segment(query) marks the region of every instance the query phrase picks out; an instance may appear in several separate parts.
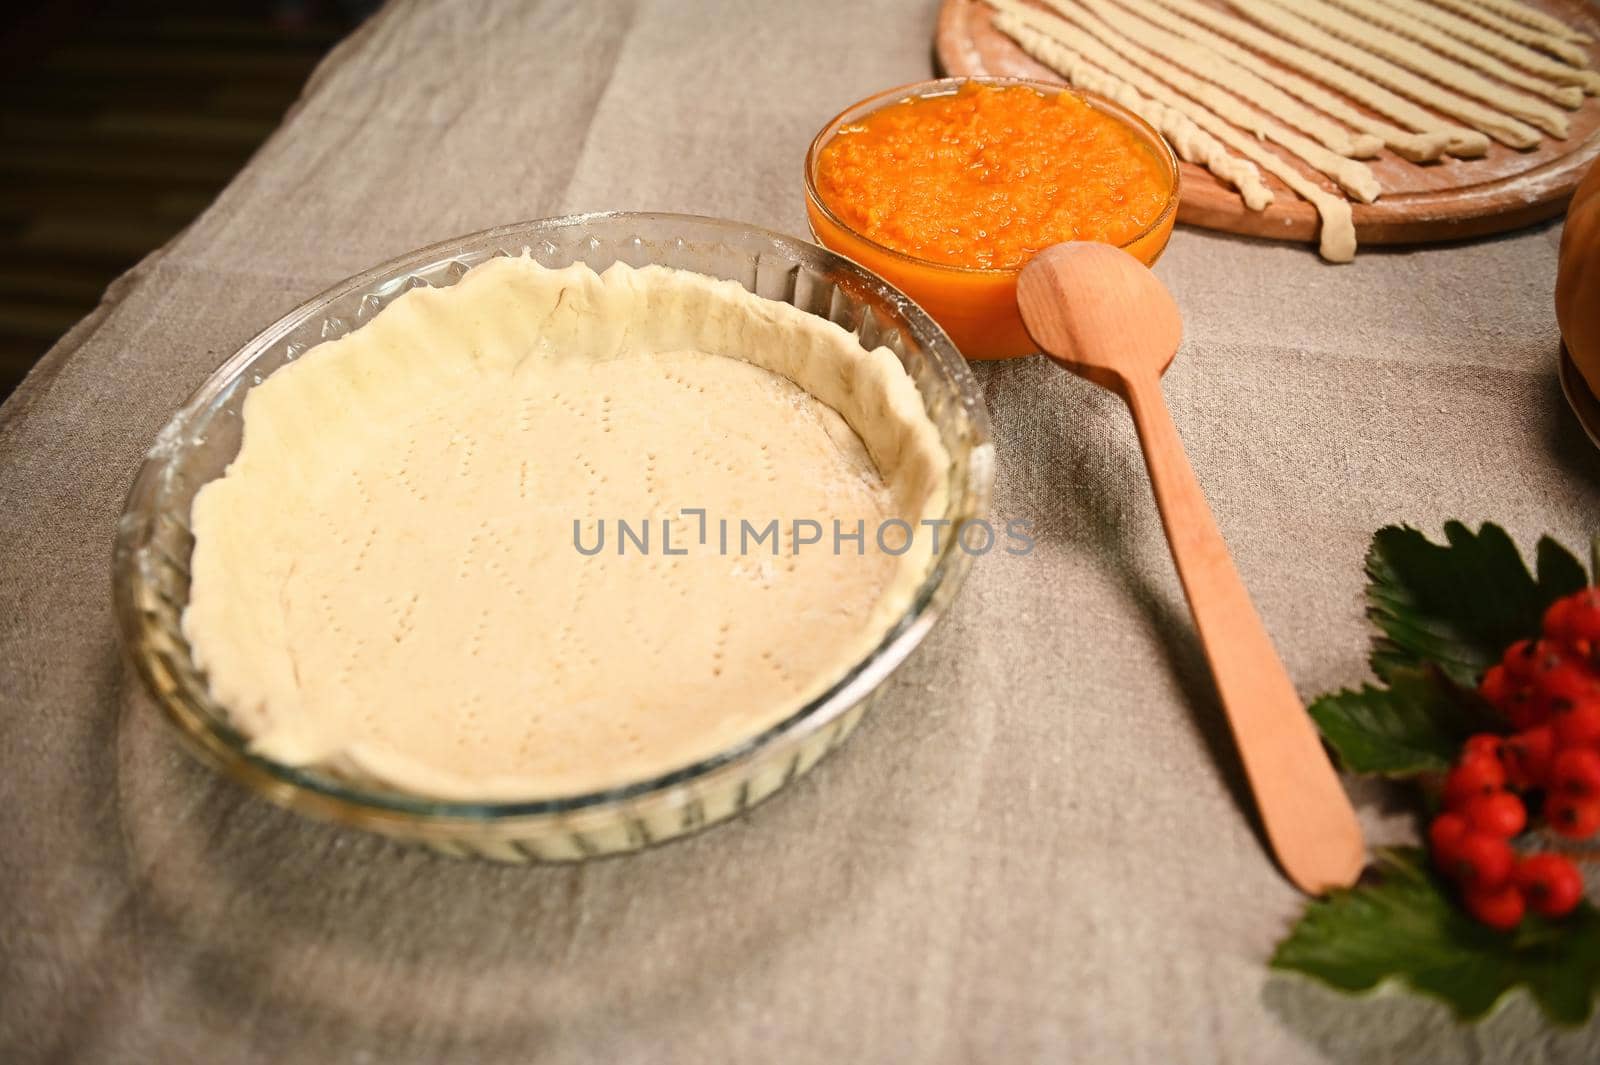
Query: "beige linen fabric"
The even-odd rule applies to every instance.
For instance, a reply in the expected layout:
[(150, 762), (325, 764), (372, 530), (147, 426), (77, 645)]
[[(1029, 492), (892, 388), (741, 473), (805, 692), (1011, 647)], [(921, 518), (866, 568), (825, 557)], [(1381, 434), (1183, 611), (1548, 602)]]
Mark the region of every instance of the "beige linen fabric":
[[(425, 242), (507, 221), (589, 208), (667, 209), (725, 216), (804, 233), (799, 167), (810, 135), (839, 108), (872, 91), (927, 76), (935, 3), (506, 2), (392, 5), (335, 51), (280, 131), (191, 230), (114, 285), (95, 314), (60, 342), (0, 414), (0, 1059), (9, 1062), (1256, 1062), (1597, 1060), (1600, 1034), (1532, 1035), (1532, 1008), (1520, 997), (1481, 1029), (1455, 1029), (1441, 1008), (1403, 998), (1353, 1001), (1264, 966), (1301, 902), (1263, 855), (1174, 577), (1126, 414), (1114, 399), (1036, 359), (980, 367), (999, 446), (996, 517), (1034, 520), (1040, 544), (1031, 557), (982, 559), (955, 608), (849, 745), (794, 788), (737, 822), (643, 855), (567, 868), (505, 868), (453, 861), (289, 815), (216, 778), (181, 754), (118, 655), (107, 590), (112, 529), (139, 456), (183, 397), (258, 328), (339, 278)], [(1166, 385), (1178, 423), (1240, 566), (1301, 690), (1308, 695), (1363, 677), (1360, 562), (1370, 531), (1387, 521), (1500, 520), (1526, 545), (1545, 529), (1576, 545), (1600, 519), (1600, 459), (1558, 397), (1552, 300), (1557, 226), (1427, 251), (1366, 249), (1352, 266), (1328, 267), (1310, 250), (1179, 230), (1158, 270), (1187, 314), (1187, 340)], [(1356, 794), (1377, 840), (1406, 834), (1404, 807), (1366, 786)]]

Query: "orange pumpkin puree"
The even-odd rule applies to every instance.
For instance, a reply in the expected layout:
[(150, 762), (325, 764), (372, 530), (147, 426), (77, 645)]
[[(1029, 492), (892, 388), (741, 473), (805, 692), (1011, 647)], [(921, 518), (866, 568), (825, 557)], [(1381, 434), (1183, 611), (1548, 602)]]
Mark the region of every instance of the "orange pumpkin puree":
[(836, 216), (874, 242), (921, 259), (958, 266), (1003, 269), (1020, 266), (1040, 249), (1065, 240), (1089, 240), (1121, 245), (1134, 239), (1157, 219), (1169, 199), (1170, 181), (1163, 162), (1122, 122), (1093, 108), (1071, 92), (1045, 94), (1025, 86), (965, 84), (953, 95), (906, 98), (840, 128), (819, 155), (816, 180), (819, 195)]

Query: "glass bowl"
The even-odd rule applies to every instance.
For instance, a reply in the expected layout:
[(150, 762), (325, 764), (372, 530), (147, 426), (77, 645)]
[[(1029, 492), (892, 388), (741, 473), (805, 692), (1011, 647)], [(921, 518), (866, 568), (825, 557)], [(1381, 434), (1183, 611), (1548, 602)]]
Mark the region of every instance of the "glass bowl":
[(951, 457), (946, 518), (957, 524), (985, 517), (992, 475), (993, 453), (982, 395), (953, 344), (925, 313), (903, 294), (853, 263), (811, 244), (750, 226), (688, 215), (614, 213), (577, 215), (505, 226), (430, 246), (348, 279), (287, 315), (252, 339), (213, 374), (161, 431), (138, 472), (117, 530), (114, 558), (114, 606), (124, 646), (155, 699), (184, 742), (201, 760), (276, 803), (305, 814), (424, 844), (449, 854), (511, 861), (572, 860), (640, 849), (736, 815), (794, 780), (845, 740), (871, 705), (884, 679), (913, 651), (952, 600), (971, 562), (952, 535), (931, 566), (911, 604), (874, 650), (823, 694), (769, 730), (693, 765), (608, 791), (489, 802), (442, 801), (396, 792), (378, 783), (320, 769), (279, 764), (253, 753), (196, 668), (179, 622), (189, 593), (190, 507), (199, 487), (222, 474), (239, 449), (243, 400), (254, 385), (310, 347), (358, 328), (409, 287), (453, 285), (473, 266), (496, 256), (528, 254), (545, 265), (659, 264), (737, 281), (749, 290), (837, 322), (869, 348), (885, 345), (899, 357), (916, 385)]
[(951, 95), (967, 82), (1005, 86), (1026, 86), (1048, 94), (1072, 92), (1097, 110), (1124, 123), (1156, 156), (1171, 179), (1166, 203), (1154, 222), (1121, 247), (1151, 267), (1167, 246), (1176, 216), (1180, 189), (1178, 160), (1163, 136), (1140, 117), (1112, 101), (1056, 83), (1020, 78), (981, 77), (936, 79), (890, 89), (857, 102), (828, 122), (812, 141), (805, 162), (806, 207), (812, 233), (820, 243), (881, 275), (924, 307), (970, 359), (1009, 358), (1033, 353), (1038, 349), (1026, 332), (1015, 302), (1016, 283), (1021, 267), (994, 269), (956, 266), (922, 259), (875, 242), (838, 217), (821, 198), (815, 181), (821, 152), (841, 128), (886, 105), (912, 97)]

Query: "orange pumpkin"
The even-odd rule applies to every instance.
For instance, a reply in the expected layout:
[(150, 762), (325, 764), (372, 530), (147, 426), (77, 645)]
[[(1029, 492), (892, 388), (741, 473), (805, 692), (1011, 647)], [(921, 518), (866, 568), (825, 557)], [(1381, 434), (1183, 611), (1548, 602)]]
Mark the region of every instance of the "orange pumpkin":
[(1555, 299), (1557, 320), (1568, 351), (1593, 393), (1600, 397), (1600, 160), (1596, 160), (1575, 192), (1570, 204), (1559, 250)]

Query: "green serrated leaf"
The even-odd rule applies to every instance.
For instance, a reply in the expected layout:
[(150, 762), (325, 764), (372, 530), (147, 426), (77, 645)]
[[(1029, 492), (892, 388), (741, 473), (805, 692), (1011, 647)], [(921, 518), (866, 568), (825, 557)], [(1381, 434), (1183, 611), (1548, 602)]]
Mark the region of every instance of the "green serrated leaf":
[(1445, 885), (1430, 872), (1420, 848), (1379, 851), (1377, 879), (1312, 902), (1270, 961), (1274, 968), (1301, 972), (1345, 991), (1368, 991), (1388, 979), (1398, 979), (1417, 991), (1443, 1000), (1464, 1020), (1486, 1015), (1503, 996), (1518, 986), (1525, 986), (1548, 1017), (1559, 1024), (1583, 1025), (1592, 1014), (1600, 987), (1600, 912), (1587, 902), (1556, 923), (1529, 916), (1516, 933), (1498, 933), (1474, 921), (1452, 900)]
[(1588, 585), (1588, 576), (1581, 561), (1561, 544), (1549, 536), (1544, 536), (1538, 542), (1536, 550), (1536, 567), (1539, 585), (1552, 594), (1552, 600), (1580, 591)]
[(1444, 525), (1446, 544), (1434, 544), (1415, 528), (1390, 526), (1376, 533), (1367, 559), (1369, 616), (1381, 631), (1372, 648), (1371, 665), (1378, 677), (1388, 680), (1397, 671), (1435, 663), (1453, 682), (1470, 688), (1512, 642), (1537, 635), (1543, 611), (1552, 601), (1586, 584), (1582, 564), (1556, 542), (1545, 537), (1538, 546), (1538, 577), (1531, 573), (1509, 536), (1497, 525), (1485, 523), (1477, 533), (1454, 520)]
[(1448, 769), (1466, 738), (1476, 732), (1498, 730), (1504, 726), (1477, 696), (1450, 683), (1438, 671), (1398, 667), (1390, 672), (1390, 689), (1369, 686), (1322, 696), (1308, 708), (1322, 735), (1338, 755), (1343, 767), (1351, 772), (1404, 776)]

